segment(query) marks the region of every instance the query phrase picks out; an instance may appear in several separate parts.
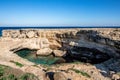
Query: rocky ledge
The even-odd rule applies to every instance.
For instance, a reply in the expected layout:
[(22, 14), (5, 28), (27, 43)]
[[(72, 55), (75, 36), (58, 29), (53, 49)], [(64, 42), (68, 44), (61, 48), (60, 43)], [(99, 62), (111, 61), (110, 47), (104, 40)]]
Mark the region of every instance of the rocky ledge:
[[(36, 76), (41, 80), (119, 80), (120, 78), (120, 29), (118, 28), (101, 28), (83, 29), (77, 28), (79, 29), (31, 29), (11, 30), (3, 30), (2, 32), (2, 36), (0, 39), (0, 46), (1, 44), (0, 52), (1, 50), (0, 57), (0, 64), (9, 66), (15, 68), (19, 69), (25, 72), (32, 73)], [(35, 50), (34, 54), (37, 56), (47, 56), (51, 55), (53, 56), (62, 58), (62, 61), (59, 61), (50, 66), (46, 66), (41, 64), (36, 64), (15, 54), (18, 51), (22, 50), (23, 49)], [(22, 66), (16, 66), (19, 65), (22, 64)]]

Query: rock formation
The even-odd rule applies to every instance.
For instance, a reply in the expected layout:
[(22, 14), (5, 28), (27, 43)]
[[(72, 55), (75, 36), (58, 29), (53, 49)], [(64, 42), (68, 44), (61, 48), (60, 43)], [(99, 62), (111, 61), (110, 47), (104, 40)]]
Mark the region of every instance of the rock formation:
[[(0, 60), (0, 64), (7, 65), (16, 68), (16, 66), (11, 63), (10, 64), (10, 60), (18, 61), (26, 65), (21, 68), (18, 68), (23, 71), (32, 73), (39, 77), (39, 79), (44, 80), (54, 79), (55, 80), (61, 79), (66, 80), (114, 80), (118, 80), (120, 79), (120, 75), (118, 74), (120, 71), (120, 64), (119, 66), (120, 60), (120, 29), (118, 28), (98, 28), (84, 29), (77, 28), (79, 29), (30, 29), (10, 30), (3, 30), (2, 32), (2, 36), (0, 39), (0, 43), (1, 47), (0, 49), (1, 53), (0, 54), (1, 59)], [(59, 68), (57, 65), (53, 65), (49, 67), (45, 67), (40, 64), (36, 66), (32, 66), (36, 64), (29, 61), (18, 56), (15, 52), (20, 50), (23, 49), (37, 50), (36, 56), (37, 55), (43, 55), (41, 56), (53, 55), (57, 57), (62, 57), (61, 62), (72, 62), (73, 60), (73, 63), (67, 64), (58, 64)], [(74, 61), (80, 61), (87, 62), (82, 64), (78, 63), (74, 63)], [(60, 63), (59, 59), (56, 63)], [(92, 63), (95, 65), (89, 64), (87, 63)]]
[(53, 51), (53, 52), (56, 57), (61, 57), (65, 55), (66, 53), (66, 51), (56, 50)]
[(36, 54), (42, 56), (47, 56), (51, 54), (52, 52), (53, 51), (49, 48), (46, 48), (38, 50)]

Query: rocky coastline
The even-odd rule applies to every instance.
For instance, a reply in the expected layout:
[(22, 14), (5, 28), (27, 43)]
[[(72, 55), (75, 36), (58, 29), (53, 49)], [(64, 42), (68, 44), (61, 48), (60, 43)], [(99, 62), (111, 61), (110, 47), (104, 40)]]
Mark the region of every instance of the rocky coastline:
[[(38, 77), (39, 79), (40, 80), (119, 80), (120, 78), (120, 29), (118, 28), (78, 28), (74, 29), (26, 29), (10, 30), (12, 29), (4, 30), (2, 32), (2, 36), (0, 39), (0, 46), (1, 44), (0, 51), (1, 51), (0, 56), (0, 64), (3, 65), (9, 66), (20, 70), (24, 72), (31, 73)], [(35, 63), (23, 58), (16, 54), (17, 51), (24, 50), (22, 49), (37, 50), (33, 53), (37, 56), (47, 56), (51, 55), (54, 57), (59, 57), (60, 59), (52, 65), (35, 64)], [(24, 66), (20, 67), (12, 62), (18, 62), (22, 64)]]

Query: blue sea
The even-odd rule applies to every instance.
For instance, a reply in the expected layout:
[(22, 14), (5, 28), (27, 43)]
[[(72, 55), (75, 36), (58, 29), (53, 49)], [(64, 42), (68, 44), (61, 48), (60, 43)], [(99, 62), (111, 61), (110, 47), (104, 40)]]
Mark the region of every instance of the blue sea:
[(40, 26), (42, 27), (22, 27), (24, 26), (20, 27), (21, 26), (17, 27), (0, 27), (0, 37), (2, 34), (2, 30), (9, 29), (25, 29), (29, 28), (42, 29), (62, 29), (75, 28), (120, 28), (120, 26), (82, 26), (84, 27), (80, 26), (55, 26), (57, 27), (53, 26), (55, 27), (51, 26), (52, 27), (48, 26), (50, 27), (46, 26), (47, 27), (43, 26), (45, 27)]

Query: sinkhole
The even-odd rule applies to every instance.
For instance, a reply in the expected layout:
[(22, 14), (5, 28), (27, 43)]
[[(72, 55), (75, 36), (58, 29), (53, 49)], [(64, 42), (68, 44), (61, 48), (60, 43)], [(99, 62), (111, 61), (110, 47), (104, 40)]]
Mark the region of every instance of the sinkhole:
[(48, 65), (55, 64), (55, 62), (56, 62), (61, 58), (55, 57), (51, 56), (53, 55), (45, 56), (37, 56), (36, 54), (36, 50), (23, 49), (18, 51), (17, 50), (16, 54), (21, 57), (28, 60), (37, 64), (47, 64)]
[(60, 57), (56, 57), (52, 54), (48, 56), (40, 56), (36, 55), (36, 52), (38, 51), (34, 50), (26, 49), (22, 49), (18, 51), (14, 52), (21, 57), (37, 64), (45, 64), (50, 65), (63, 63), (67, 63), (76, 62), (76, 61), (78, 62), (82, 62), (94, 64), (98, 64), (108, 60), (111, 58), (107, 53), (104, 53), (96, 49), (92, 49), (84, 47), (74, 47), (72, 48), (67, 50), (67, 52), (64, 56)]

